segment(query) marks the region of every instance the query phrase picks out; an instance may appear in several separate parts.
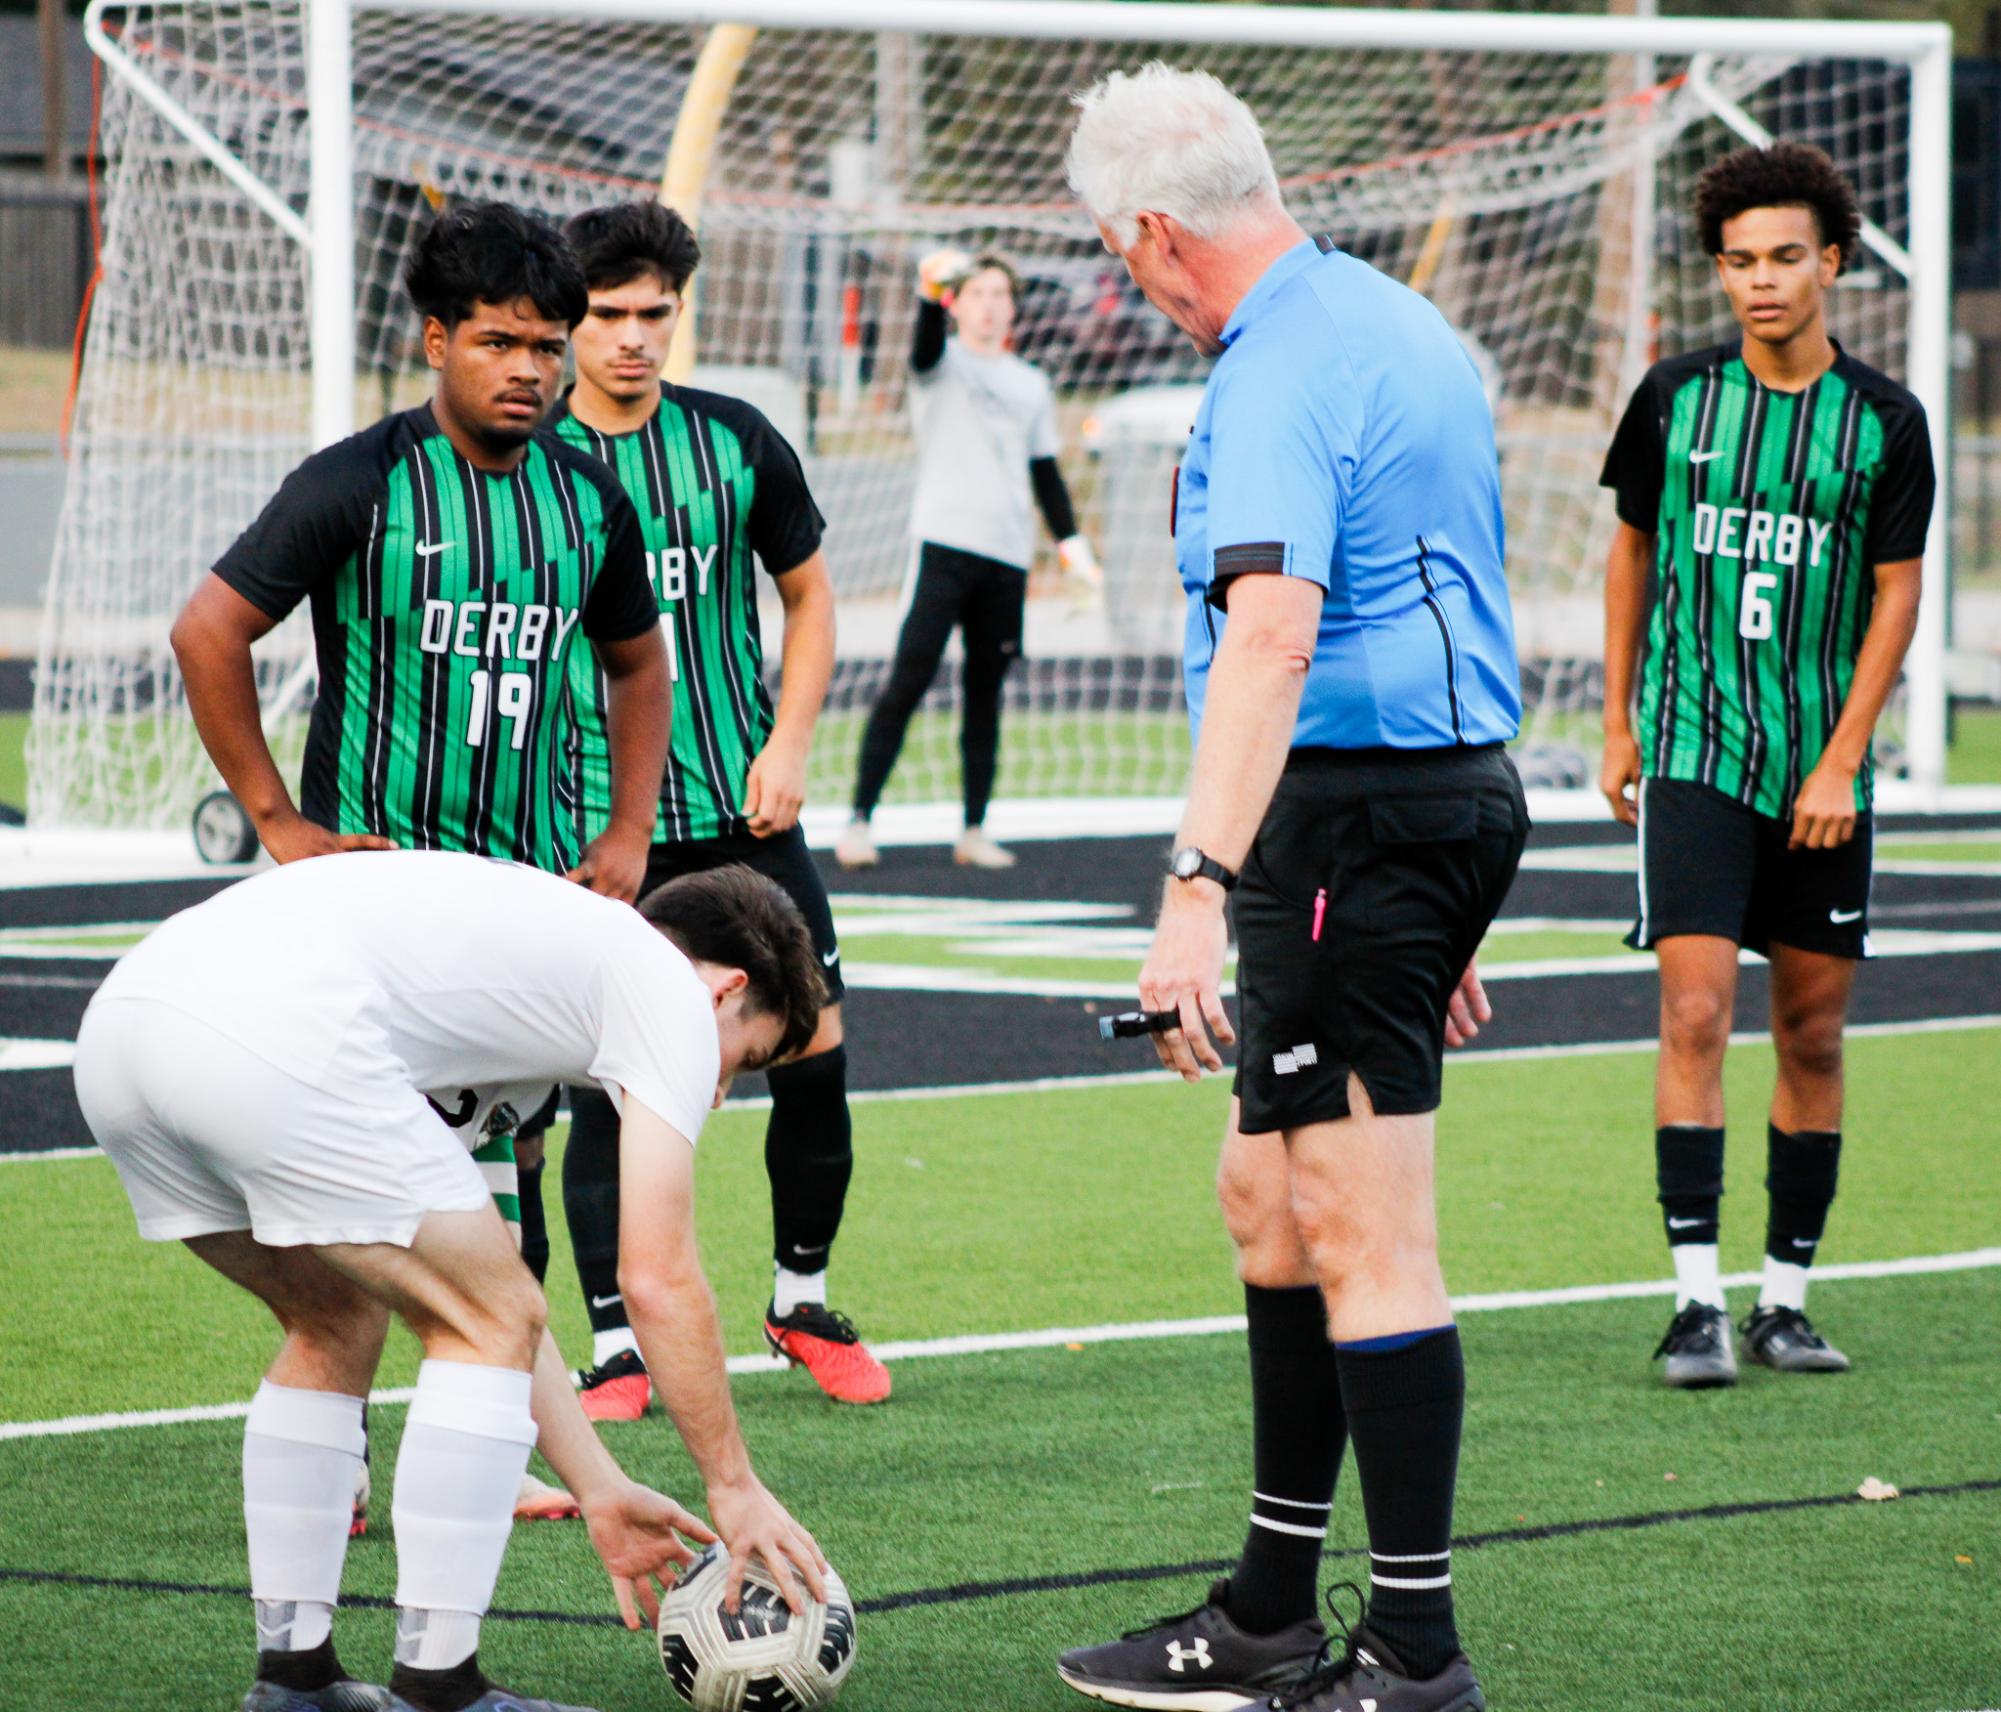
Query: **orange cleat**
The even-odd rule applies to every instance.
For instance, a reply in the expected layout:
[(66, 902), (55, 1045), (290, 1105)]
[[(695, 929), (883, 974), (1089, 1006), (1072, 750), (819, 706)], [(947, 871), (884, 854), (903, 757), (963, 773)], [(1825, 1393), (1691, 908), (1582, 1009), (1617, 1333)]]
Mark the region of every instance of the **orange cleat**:
[(644, 1415), (651, 1399), (650, 1379), (639, 1355), (633, 1350), (623, 1350), (599, 1366), (579, 1371), (576, 1376), (580, 1402), (587, 1417), (595, 1421), (636, 1421)]
[(763, 1331), (771, 1350), (794, 1366), (804, 1366), (823, 1392), (835, 1401), (858, 1405), (879, 1403), (889, 1397), (893, 1382), (886, 1366), (870, 1352), (847, 1317), (816, 1303), (801, 1304), (781, 1319), (768, 1305)]
[(524, 1473), (517, 1494), (513, 1515), (516, 1522), (551, 1521), (577, 1518), (581, 1516), (581, 1507), (570, 1493), (541, 1481), (532, 1474)]

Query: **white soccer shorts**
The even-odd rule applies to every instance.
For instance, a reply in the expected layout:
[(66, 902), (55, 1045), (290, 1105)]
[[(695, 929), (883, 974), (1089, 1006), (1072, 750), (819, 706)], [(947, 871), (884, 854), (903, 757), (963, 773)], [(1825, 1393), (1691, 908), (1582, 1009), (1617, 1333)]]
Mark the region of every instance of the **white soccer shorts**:
[(144, 1238), (158, 1242), (244, 1229), (270, 1247), (379, 1242), (408, 1247), (427, 1213), (473, 1211), (491, 1204), (491, 1192), (465, 1147), (413, 1086), (388, 1046), (344, 1052), (339, 1088), (309, 1086), (176, 1006), (150, 998), (100, 1000), (87, 1011), (76, 1049), (75, 1082), (84, 1117), (118, 1170)]

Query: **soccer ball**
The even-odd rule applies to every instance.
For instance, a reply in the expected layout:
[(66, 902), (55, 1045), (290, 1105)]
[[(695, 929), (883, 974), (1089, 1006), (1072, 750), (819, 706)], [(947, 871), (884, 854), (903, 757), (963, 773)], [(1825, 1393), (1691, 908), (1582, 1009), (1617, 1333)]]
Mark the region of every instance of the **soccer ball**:
[(722, 1608), (730, 1561), (724, 1545), (710, 1544), (662, 1601), (657, 1632), (663, 1666), (674, 1689), (700, 1712), (807, 1712), (831, 1703), (853, 1663), (856, 1645), (855, 1614), (845, 1584), (830, 1568), (823, 1573), (828, 1599), (795, 1617), (761, 1558), (749, 1563), (735, 1614)]

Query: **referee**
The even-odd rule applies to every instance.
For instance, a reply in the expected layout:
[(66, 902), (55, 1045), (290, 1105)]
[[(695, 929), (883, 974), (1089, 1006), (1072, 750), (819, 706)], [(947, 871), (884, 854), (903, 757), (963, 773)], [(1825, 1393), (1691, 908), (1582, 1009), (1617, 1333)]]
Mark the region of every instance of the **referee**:
[[(1471, 960), (1516, 871), (1529, 824), (1519, 781), (1501, 746), (1518, 729), (1519, 697), (1492, 423), (1477, 373), (1452, 330), (1426, 300), (1298, 226), (1285, 211), (1257, 122), (1213, 77), (1155, 66), (1110, 76), (1085, 94), (1068, 161), (1072, 186), (1148, 298), (1216, 360), (1176, 482), (1176, 551), (1188, 605), (1184, 677), (1197, 744), (1191, 788), (1139, 994), (1147, 1008), (1178, 1011), (1182, 1026), (1159, 1038), (1162, 1061), (1191, 1081), (1223, 1065), (1211, 1038), (1234, 1039), (1219, 993), (1227, 943), (1225, 899), (1235, 892), (1243, 1037), (1218, 1189), (1247, 1295), (1256, 1471), (1248, 1536), (1238, 1567), (1194, 1610), (1108, 1644), (1066, 1652), (1058, 1670), (1074, 1688), (1117, 1705), (1201, 1708), (1234, 1693), (1319, 1712), (1469, 1712), (1486, 1704), (1454, 1629), (1449, 1542), (1464, 1393), (1462, 1355), (1437, 1257), (1432, 1154), (1443, 1045), (1469, 1037), (1488, 1014)], [(1344, 1648), (1324, 1646), (1314, 1598), (1337, 1470), (1351, 1442), (1367, 1524), (1372, 1590)]]

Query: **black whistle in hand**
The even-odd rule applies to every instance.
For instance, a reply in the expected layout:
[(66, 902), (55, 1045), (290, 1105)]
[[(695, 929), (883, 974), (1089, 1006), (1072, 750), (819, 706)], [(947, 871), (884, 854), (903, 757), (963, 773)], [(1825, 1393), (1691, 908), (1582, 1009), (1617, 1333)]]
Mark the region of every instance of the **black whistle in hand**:
[(1099, 1018), (1098, 1023), (1101, 1040), (1141, 1038), (1180, 1027), (1179, 1011), (1171, 1010), (1151, 1011), (1143, 1010), (1116, 1014)]

